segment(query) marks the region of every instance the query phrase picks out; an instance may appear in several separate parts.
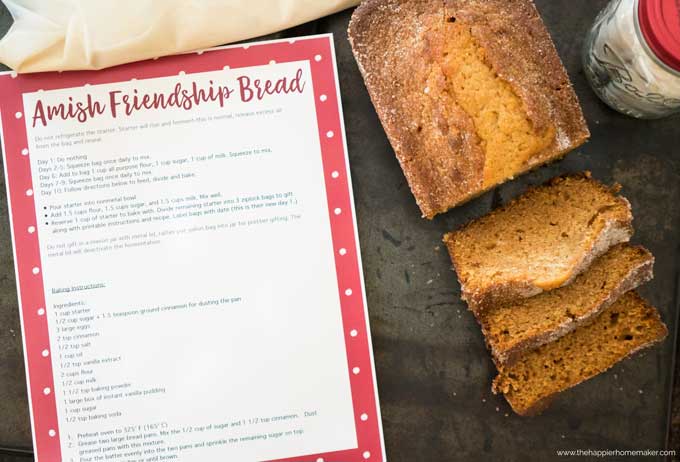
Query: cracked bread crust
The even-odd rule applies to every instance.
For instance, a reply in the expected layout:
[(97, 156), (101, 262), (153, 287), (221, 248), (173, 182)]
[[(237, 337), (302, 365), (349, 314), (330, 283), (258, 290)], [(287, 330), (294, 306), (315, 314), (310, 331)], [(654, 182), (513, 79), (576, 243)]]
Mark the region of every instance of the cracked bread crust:
[[(587, 140), (589, 133), (576, 97), (552, 42), (531, 0), (366, 0), (354, 11), (348, 32), (350, 43), (374, 105), (423, 215), (430, 218), (480, 194), (497, 184), (546, 162), (558, 158)], [(503, 157), (493, 162), (503, 170), (496, 174), (490, 173), (491, 155), (485, 150), (490, 145), (479, 130), (479, 123), (457, 98), (450, 81), (452, 77), (461, 74), (446, 58), (448, 47), (457, 32), (469, 36), (480, 52), (474, 58), (482, 61), (502, 91), (507, 84), (510, 97), (517, 97), (520, 105), (510, 113), (523, 112), (535, 136), (545, 140), (526, 150), (514, 164), (502, 166)]]
[(580, 146), (590, 135), (577, 98), (552, 40), (533, 2), (529, 0), (445, 0), (446, 16), (458, 18), (471, 26), (472, 33), (487, 53), (489, 63), (502, 79), (508, 82), (522, 99), (530, 119), (537, 128), (547, 128), (552, 122), (557, 125), (557, 133), (552, 145), (531, 161), (537, 164), (544, 162), (552, 152), (566, 148), (570, 140)]
[[(477, 314), (494, 305), (516, 301), (569, 284), (597, 258), (615, 244), (628, 241), (633, 234), (631, 205), (625, 198), (616, 194), (620, 186), (608, 187), (592, 179), (589, 172), (556, 177), (541, 186), (531, 187), (520, 197), (478, 219), (472, 221), (455, 232), (447, 233), (443, 240), (447, 247), (461, 286), (461, 296), (468, 304), (469, 309)], [(592, 205), (583, 209), (583, 215), (591, 216), (587, 223), (573, 223), (569, 220), (547, 226), (551, 218), (561, 216), (567, 204), (579, 211), (580, 197), (575, 199), (572, 195), (584, 193), (588, 190), (606, 205)], [(566, 226), (575, 226), (580, 233), (575, 248), (561, 248), (561, 254), (557, 253)], [(543, 262), (544, 267), (553, 269), (552, 273), (541, 272), (532, 266), (535, 262), (522, 259), (525, 252), (530, 252), (532, 259)], [(495, 254), (514, 259), (510, 265), (504, 260), (491, 264), (488, 259)], [(519, 242), (515, 233), (527, 227), (535, 227), (530, 235), (519, 233)], [(536, 201), (541, 204), (554, 197), (553, 202), (536, 211)], [(482, 239), (491, 237), (495, 233), (494, 242), (487, 248)], [(540, 243), (548, 253), (538, 255), (535, 250)]]

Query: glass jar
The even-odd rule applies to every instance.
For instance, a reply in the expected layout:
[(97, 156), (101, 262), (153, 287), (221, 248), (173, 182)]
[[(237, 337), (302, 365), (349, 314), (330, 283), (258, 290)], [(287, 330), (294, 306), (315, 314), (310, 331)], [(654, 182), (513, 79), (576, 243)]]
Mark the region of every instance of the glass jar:
[(660, 118), (680, 111), (680, 0), (612, 0), (598, 16), (586, 38), (582, 55), (585, 74), (593, 89), (604, 102), (617, 111), (638, 118)]

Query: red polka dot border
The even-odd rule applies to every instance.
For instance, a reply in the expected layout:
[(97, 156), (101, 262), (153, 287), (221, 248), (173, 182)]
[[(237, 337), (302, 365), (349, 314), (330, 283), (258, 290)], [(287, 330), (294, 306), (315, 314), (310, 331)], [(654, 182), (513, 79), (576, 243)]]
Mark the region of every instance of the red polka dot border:
[(340, 102), (332, 35), (318, 36), (238, 45), (161, 58), (120, 66), (103, 71), (28, 74), (19, 76), (14, 73), (0, 74), (0, 100), (2, 105), (3, 151), (7, 176), (7, 186), (12, 218), (12, 227), (21, 312), (35, 449), (42, 461), (61, 461), (61, 453), (52, 364), (42, 274), (30, 166), (22, 94), (31, 92), (169, 76), (289, 62), (308, 61), (311, 69), (331, 231), (347, 356), (347, 369), (351, 386), (358, 447), (329, 453), (302, 455), (277, 462), (383, 462), (384, 450), (359, 252)]

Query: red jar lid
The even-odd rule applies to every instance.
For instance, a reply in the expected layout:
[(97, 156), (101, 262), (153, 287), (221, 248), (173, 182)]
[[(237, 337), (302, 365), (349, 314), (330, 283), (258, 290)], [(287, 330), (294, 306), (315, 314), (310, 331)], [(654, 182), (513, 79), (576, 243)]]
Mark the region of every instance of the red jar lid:
[(676, 71), (680, 71), (680, 0), (639, 0), (638, 14), (640, 30), (652, 52), (664, 63)]

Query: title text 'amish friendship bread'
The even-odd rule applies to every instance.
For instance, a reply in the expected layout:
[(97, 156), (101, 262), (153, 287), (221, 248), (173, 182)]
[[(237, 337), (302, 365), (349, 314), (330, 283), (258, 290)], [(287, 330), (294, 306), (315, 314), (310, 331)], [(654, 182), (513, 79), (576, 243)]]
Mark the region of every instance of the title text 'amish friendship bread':
[(366, 0), (354, 11), (348, 32), (351, 45), (374, 105), (423, 215), (429, 218), (469, 199), (516, 175), (561, 156), (585, 142), (589, 135), (578, 101), (548, 33), (531, 0)]
[(617, 243), (628, 241), (632, 234), (632, 215), (629, 202), (617, 194), (619, 187), (608, 187), (592, 179), (588, 172), (554, 178), (544, 185), (531, 188), (520, 197), (455, 231), (443, 236), (461, 285), (462, 297), (473, 312), (478, 313), (494, 305), (515, 301), (569, 284), (577, 275), (588, 267), (591, 261)]
[(525, 353), (511, 366), (501, 367), (493, 385), (494, 393), (502, 392), (515, 412), (521, 415), (531, 415), (541, 412), (557, 394), (599, 374), (638, 351), (662, 340), (667, 336), (667, 328), (660, 319), (659, 312), (632, 290), (623, 295), (620, 299), (605, 310), (589, 325), (583, 326), (552, 342)]
[(496, 364), (511, 364), (525, 351), (555, 340), (589, 321), (618, 299), (623, 294), (652, 279), (654, 258), (650, 252), (640, 246), (633, 246), (624, 243), (613, 247), (606, 253), (597, 259), (569, 285), (512, 303), (495, 305), (477, 316)]

